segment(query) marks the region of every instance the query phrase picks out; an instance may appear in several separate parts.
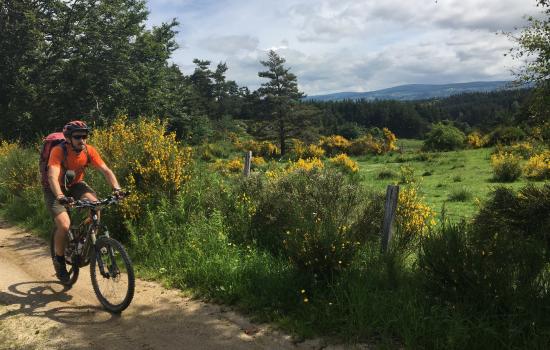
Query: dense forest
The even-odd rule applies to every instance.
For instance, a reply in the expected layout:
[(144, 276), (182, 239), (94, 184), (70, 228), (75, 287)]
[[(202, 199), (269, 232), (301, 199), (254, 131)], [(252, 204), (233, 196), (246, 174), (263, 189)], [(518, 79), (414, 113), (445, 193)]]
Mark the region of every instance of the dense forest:
[(201, 143), (215, 135), (214, 130), (231, 128), (238, 124), (254, 137), (277, 140), (282, 146), (291, 137), (315, 140), (321, 135), (340, 134), (352, 139), (372, 127), (387, 127), (399, 137), (418, 138), (423, 136), (433, 122), (449, 120), (464, 131), (475, 129), (487, 132), (498, 125), (528, 121), (531, 90), (515, 90), (457, 95), (445, 99), (403, 102), (393, 101), (368, 101), (306, 102), (298, 88), (298, 79), (285, 64), (285, 60), (272, 51), (262, 63), (266, 70), (257, 74), (267, 80), (255, 92), (226, 78), (229, 67), (223, 61), (215, 64), (205, 59), (194, 59), (195, 71), (185, 73), (169, 59), (178, 46), (175, 39), (177, 20), (147, 30), (144, 24), (148, 15), (144, 1), (132, 0), (95, 1), (81, 0), (71, 2), (53, 1), (0, 1), (0, 117), (2, 121), (1, 138), (34, 142), (38, 136), (57, 129), (68, 120), (78, 117), (97, 125), (103, 125), (122, 113), (131, 119), (143, 116), (168, 120), (170, 128), (182, 139), (193, 144)]

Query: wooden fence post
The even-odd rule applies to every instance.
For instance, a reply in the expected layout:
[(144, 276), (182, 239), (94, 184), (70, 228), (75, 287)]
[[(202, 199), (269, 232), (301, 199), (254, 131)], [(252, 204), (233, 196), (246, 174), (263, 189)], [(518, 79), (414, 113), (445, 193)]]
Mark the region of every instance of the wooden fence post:
[(252, 151), (249, 151), (245, 153), (244, 164), (244, 176), (247, 177), (250, 175), (251, 165), (252, 155)]
[(389, 244), (391, 240), (393, 228), (393, 224), (395, 217), (397, 207), (399, 191), (399, 185), (388, 185), (387, 188), (385, 205), (383, 225), (382, 228), (382, 242), (381, 246), (382, 252), (387, 252)]

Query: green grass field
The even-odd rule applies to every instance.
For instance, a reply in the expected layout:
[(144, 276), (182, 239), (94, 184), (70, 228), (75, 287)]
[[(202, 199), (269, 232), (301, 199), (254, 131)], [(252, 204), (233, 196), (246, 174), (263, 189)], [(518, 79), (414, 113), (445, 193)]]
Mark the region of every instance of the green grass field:
[(422, 144), (422, 140), (398, 140), (402, 153), (360, 157), (355, 158), (359, 165), (359, 172), (366, 185), (378, 190), (384, 190), (388, 184), (398, 183), (401, 179), (401, 167), (408, 167), (413, 170), (414, 177), (419, 184), (426, 202), (439, 214), (444, 206), (449, 219), (464, 217), (469, 218), (476, 212), (476, 199), (484, 200), (493, 187), (502, 185), (511, 187), (515, 189), (525, 185), (528, 181), (524, 177), (513, 183), (499, 183), (494, 181), (490, 160), (492, 148), (433, 153), (424, 153), (420, 151)]

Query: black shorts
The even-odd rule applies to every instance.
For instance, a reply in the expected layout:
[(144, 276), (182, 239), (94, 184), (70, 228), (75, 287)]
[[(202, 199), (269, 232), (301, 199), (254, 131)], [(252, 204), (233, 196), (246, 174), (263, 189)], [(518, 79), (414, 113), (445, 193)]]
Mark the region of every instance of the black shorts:
[[(44, 197), (46, 206), (50, 213), (54, 218), (61, 213), (67, 211), (65, 207), (59, 203), (50, 188), (43, 188)], [(68, 197), (72, 197), (76, 200), (81, 199), (86, 193), (90, 193), (96, 195), (95, 191), (86, 183), (83, 181), (72, 185), (66, 193), (63, 193)]]

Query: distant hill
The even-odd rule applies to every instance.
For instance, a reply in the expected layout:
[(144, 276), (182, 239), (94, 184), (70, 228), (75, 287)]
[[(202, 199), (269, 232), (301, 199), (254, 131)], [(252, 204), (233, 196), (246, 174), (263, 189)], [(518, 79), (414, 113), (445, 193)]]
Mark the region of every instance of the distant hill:
[(342, 92), (324, 95), (307, 96), (304, 100), (325, 101), (335, 101), (352, 99), (353, 100), (359, 99), (374, 100), (416, 100), (436, 98), (442, 98), (462, 93), (481, 92), (489, 92), (499, 90), (511, 89), (511, 81), (491, 81), (487, 82), (477, 82), (444, 84), (413, 84), (403, 85), (385, 89), (367, 92)]

